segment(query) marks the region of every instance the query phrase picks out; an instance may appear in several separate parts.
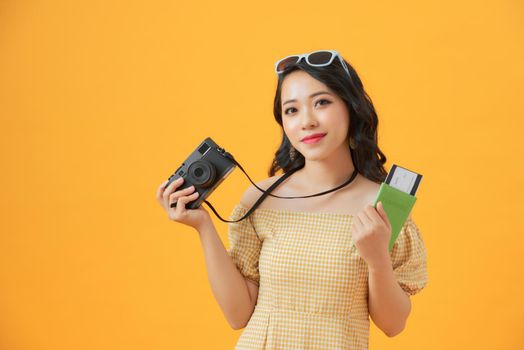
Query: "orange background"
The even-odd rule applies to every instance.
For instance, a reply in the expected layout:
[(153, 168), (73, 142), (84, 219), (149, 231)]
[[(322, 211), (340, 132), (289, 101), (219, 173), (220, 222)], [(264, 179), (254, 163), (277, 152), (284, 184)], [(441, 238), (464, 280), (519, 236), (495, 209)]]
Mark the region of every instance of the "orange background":
[[(376, 107), (379, 118), (379, 143), (388, 158), (387, 171), (395, 163), (424, 174), (413, 214), (427, 245), (430, 282), (425, 290), (412, 298), (413, 310), (404, 333), (390, 339), (372, 325), (370, 349), (522, 349), (524, 343), (522, 195), (522, 150), (524, 71), (524, 5), (519, 1), (432, 1), (370, 2), (266, 1), (262, 3), (198, 1), (5, 1), (0, 2), (0, 147), (2, 158), (0, 205), (0, 346), (1, 350), (120, 349), (232, 349), (241, 332), (230, 329), (209, 288), (202, 250), (195, 230), (169, 220), (155, 200), (155, 190), (207, 135), (235, 156), (256, 182), (264, 178), (282, 136), (271, 112), (276, 80), (272, 64), (283, 56), (320, 49), (336, 49), (355, 67)], [(250, 183), (237, 168), (209, 199), (225, 218)], [(227, 244), (227, 225), (213, 216), (222, 240)]]

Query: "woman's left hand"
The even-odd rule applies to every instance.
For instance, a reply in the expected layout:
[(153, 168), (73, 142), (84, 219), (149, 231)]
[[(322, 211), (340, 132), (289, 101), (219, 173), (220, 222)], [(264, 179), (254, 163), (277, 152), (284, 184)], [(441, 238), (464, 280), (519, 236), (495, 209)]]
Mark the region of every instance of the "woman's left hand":
[(376, 208), (369, 204), (360, 212), (354, 217), (353, 224), (353, 240), (358, 250), (359, 254), (367, 263), (371, 267), (378, 267), (386, 263), (391, 263), (389, 256), (388, 247), (391, 235), (391, 224), (383, 207), (380, 201)]

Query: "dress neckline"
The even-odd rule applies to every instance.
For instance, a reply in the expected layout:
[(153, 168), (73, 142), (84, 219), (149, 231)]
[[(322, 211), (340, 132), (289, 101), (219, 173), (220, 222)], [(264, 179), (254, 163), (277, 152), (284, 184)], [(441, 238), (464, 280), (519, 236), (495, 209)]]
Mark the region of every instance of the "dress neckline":
[[(311, 211), (298, 211), (281, 209), (267, 208), (258, 208), (254, 210), (253, 214), (258, 211), (266, 211), (270, 212), (286, 214), (291, 215), (330, 215), (349, 218), (353, 218), (356, 214), (351, 214), (331, 212), (325, 212), (319, 211), (315, 212)], [(246, 211), (250, 209), (246, 207), (243, 204), (239, 203), (236, 205)]]

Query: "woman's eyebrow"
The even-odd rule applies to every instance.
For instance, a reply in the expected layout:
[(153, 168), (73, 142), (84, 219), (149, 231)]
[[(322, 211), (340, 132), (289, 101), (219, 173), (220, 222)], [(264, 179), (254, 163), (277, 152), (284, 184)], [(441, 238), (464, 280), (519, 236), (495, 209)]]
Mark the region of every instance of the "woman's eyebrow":
[[(332, 94), (326, 91), (318, 91), (320, 92), (316, 92), (310, 95), (309, 98), (315, 97), (315, 96), (323, 94), (327, 94), (331, 95)], [(288, 103), (294, 102), (297, 100), (295, 99), (290, 99), (292, 100), (288, 100), (282, 104), (284, 105)]]

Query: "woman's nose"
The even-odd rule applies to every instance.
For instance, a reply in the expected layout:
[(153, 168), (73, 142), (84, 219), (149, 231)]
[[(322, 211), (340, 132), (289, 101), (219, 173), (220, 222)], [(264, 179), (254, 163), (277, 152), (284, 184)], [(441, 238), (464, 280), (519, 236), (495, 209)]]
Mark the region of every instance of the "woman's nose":
[(303, 128), (307, 128), (309, 127), (316, 126), (317, 122), (316, 117), (314, 114), (314, 112), (306, 110), (303, 114), (301, 119), (301, 123)]

